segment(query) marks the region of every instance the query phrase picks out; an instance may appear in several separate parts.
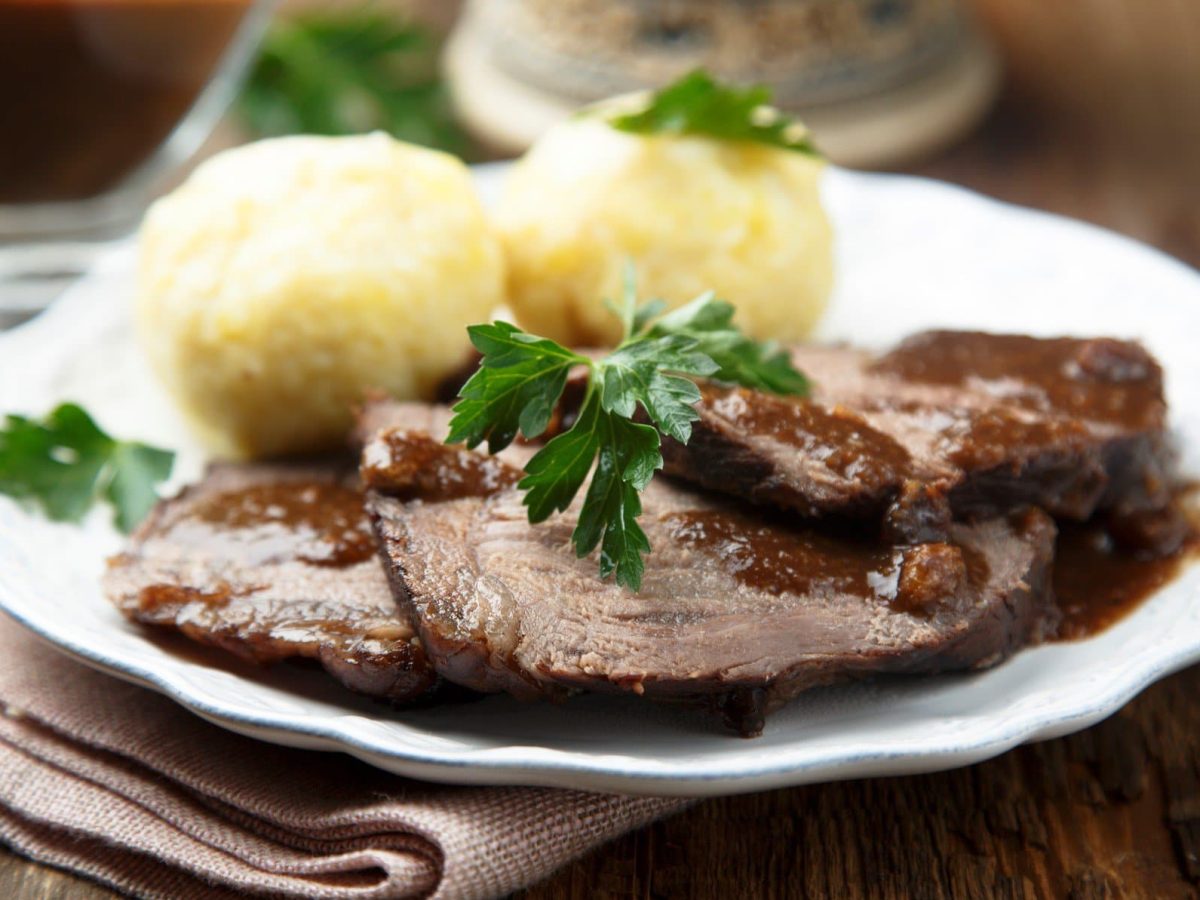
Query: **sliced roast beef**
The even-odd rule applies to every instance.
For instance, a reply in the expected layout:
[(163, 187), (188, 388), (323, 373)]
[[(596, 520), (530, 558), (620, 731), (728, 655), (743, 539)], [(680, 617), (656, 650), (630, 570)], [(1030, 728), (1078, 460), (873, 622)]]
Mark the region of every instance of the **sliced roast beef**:
[(736, 388), (706, 385), (689, 445), (665, 440), (666, 471), (710, 488), (813, 517), (833, 515), (882, 520), (888, 536), (914, 541), (943, 535), (953, 518), (985, 518), (1034, 504), (1059, 517), (1081, 520), (1104, 508), (1125, 516), (1161, 509), (1169, 502), (1170, 447), (1164, 433), (1166, 414), (1160, 367), (1139, 344), (1103, 339), (1048, 339), (969, 332), (930, 332), (914, 336), (883, 357), (844, 347), (798, 347), (794, 361), (813, 380), (813, 394), (807, 399), (781, 398)]
[[(532, 527), (514, 483), (520, 473), (505, 463), (461, 448), (448, 448), (422, 432), (394, 429), (380, 433), (364, 450), (363, 478), (373, 486), (367, 500), (398, 597), (411, 611), (425, 650), (443, 677), (475, 690), (557, 698), (576, 690), (621, 691), (656, 698), (706, 701), (722, 709), (733, 726), (749, 734), (761, 729), (763, 713), (809, 687), (882, 673), (925, 673), (988, 667), (1042, 634), (1054, 618), (1047, 582), (1055, 529), (1045, 514), (1034, 511), (971, 525), (951, 524), (946, 540), (901, 546), (767, 521), (756, 511), (655, 479), (643, 496), (643, 525), (652, 545), (640, 593), (599, 580), (596, 558), (577, 559), (569, 540), (577, 508)], [(443, 472), (437, 483), (459, 485), (454, 491), (427, 490), (423, 472)]]
[(449, 406), (444, 405), (394, 400), (384, 393), (375, 393), (368, 396), (365, 403), (359, 409), (355, 426), (350, 436), (350, 446), (356, 454), (380, 431), (387, 428), (402, 428), (421, 431), (440, 439), (449, 433), (449, 424), (453, 414)]
[(138, 622), (174, 629), (197, 641), (264, 664), (288, 658), (312, 658), (351, 690), (397, 702), (412, 700), (428, 692), (437, 680), (407, 618), (397, 610), (363, 506), (363, 497), (343, 467), (281, 466), (221, 466), (177, 497), (160, 503), (134, 536), (127, 551), (113, 558), (105, 577), (105, 592), (125, 615)]

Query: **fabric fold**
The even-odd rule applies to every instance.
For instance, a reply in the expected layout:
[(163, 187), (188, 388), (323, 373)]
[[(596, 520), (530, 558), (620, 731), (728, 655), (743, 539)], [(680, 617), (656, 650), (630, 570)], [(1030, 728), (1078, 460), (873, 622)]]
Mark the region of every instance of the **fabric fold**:
[(554, 789), (456, 787), (421, 783), (379, 771), (344, 755), (286, 748), (254, 741), (204, 722), (163, 696), (98, 673), (54, 651), (5, 617), (0, 619), (0, 839), (32, 858), (80, 873), (138, 896), (184, 898), (246, 894), (326, 898), (492, 898), (535, 882), (595, 846), (688, 805), (681, 799), (624, 797)]

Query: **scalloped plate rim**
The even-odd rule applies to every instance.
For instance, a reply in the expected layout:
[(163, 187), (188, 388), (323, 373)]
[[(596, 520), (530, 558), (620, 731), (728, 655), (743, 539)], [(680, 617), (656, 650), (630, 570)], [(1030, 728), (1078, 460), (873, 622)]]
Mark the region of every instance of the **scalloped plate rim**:
[[(37, 607), (22, 606), (11, 585), (0, 579), (0, 608), (42, 639), (90, 666), (162, 693), (211, 722), (249, 736), (293, 746), (342, 751), (390, 771), (423, 779), (476, 784), (521, 784), (581, 787), (595, 790), (697, 796), (755, 790), (825, 780), (932, 771), (970, 764), (999, 754), (1019, 744), (1078, 731), (1115, 712), (1149, 684), (1200, 659), (1200, 632), (1189, 638), (1186, 633), (1152, 653), (1144, 650), (1110, 666), (1106, 687), (1083, 698), (1064, 690), (1054, 703), (1023, 711), (1019, 704), (1005, 716), (971, 722), (970, 737), (923, 747), (832, 754), (804, 760), (794, 752), (752, 764), (735, 751), (727, 762), (670, 760), (657, 764), (616, 754), (590, 755), (579, 751), (521, 745), (432, 752), (373, 739), (354, 730), (354, 716), (337, 716), (322, 725), (288, 713), (271, 713), (212, 702), (186, 680), (184, 671), (114, 656), (77, 638)], [(830, 179), (854, 190), (915, 189), (990, 210), (996, 214), (1049, 224), (1115, 247), (1138, 254), (1175, 277), (1191, 280), (1200, 298), (1200, 278), (1187, 266), (1156, 250), (1095, 226), (985, 198), (959, 187), (909, 176), (837, 172)], [(61, 304), (40, 319), (12, 333), (24, 335), (50, 334), (67, 311)], [(481, 167), (480, 178), (491, 183), (503, 164)], [(746, 744), (731, 737), (731, 750), (741, 750)], [(7, 347), (8, 335), (0, 336), (0, 349)], [(4, 532), (6, 516), (0, 514), (0, 533)]]

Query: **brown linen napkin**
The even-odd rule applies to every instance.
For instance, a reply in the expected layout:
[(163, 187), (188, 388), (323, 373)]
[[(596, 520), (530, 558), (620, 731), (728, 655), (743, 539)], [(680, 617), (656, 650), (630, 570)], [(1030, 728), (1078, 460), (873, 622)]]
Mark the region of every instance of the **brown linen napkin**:
[(686, 800), (611, 796), (555, 789), (453, 787), (420, 783), (379, 771), (344, 755), (283, 748), (241, 737), (204, 722), (164, 697), (91, 670), (53, 650), (6, 617), (0, 620), (0, 840), (34, 859), (74, 871), (136, 895), (161, 898), (230, 897), (243, 893), (311, 898), (495, 897), (532, 883), (595, 846), (687, 805)]

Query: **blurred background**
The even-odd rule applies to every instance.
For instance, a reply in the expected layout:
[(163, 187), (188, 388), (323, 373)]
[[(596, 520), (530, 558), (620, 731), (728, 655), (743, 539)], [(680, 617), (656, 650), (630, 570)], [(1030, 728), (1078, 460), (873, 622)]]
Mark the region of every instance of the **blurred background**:
[[(835, 160), (871, 168), (914, 172), (956, 181), (1018, 203), (1050, 209), (1114, 227), (1200, 266), (1200, 4), (1192, 0), (977, 0), (929, 2), (810, 0), (484, 0), (471, 6), (446, 0), (389, 0), (364, 7), (353, 0), (319, 3), (286, 1), (241, 105), (238, 126), (256, 134), (290, 128), (333, 131), (354, 127), (354, 112), (374, 105), (358, 95), (373, 84), (369, 58), (348, 62), (346, 74), (306, 93), (304, 74), (320, 75), (320, 62), (306, 60), (301, 46), (311, 16), (341, 18), (350, 32), (355, 19), (386, 16), (397, 24), (397, 59), (375, 58), (382, 71), (412, 71), (399, 95), (382, 89), (372, 125), (391, 123), (398, 136), (444, 147), (474, 160), (501, 158), (521, 149), (517, 136), (533, 136), (545, 110), (529, 109), (539, 94), (579, 102), (634, 87), (642, 76), (662, 82), (698, 63), (719, 73), (773, 84), (778, 102), (803, 114)], [(436, 60), (457, 22), (469, 33), (458, 54), (493, 60), (490, 70), (472, 73), (464, 63), (437, 68)], [(490, 6), (491, 39), (479, 35), (479, 9)], [(544, 54), (522, 68), (515, 61), (541, 45)], [(278, 78), (280, 64), (294, 70), (292, 78)]]
[(0, 0), (0, 315), (27, 314), (86, 265), (95, 248), (131, 232), (149, 199), (178, 181), (192, 164), (221, 148), (263, 136), (293, 133), (346, 134), (378, 129), (479, 162), (517, 155), (551, 123), (599, 97), (659, 84), (701, 64), (722, 77), (771, 85), (778, 105), (801, 114), (833, 161), (856, 167), (912, 172), (956, 181), (998, 197), (1095, 221), (1150, 242), (1196, 266), (1200, 257), (1200, 2), (1181, 0), (682, 0), (288, 0), (274, 7), (269, 0)]

